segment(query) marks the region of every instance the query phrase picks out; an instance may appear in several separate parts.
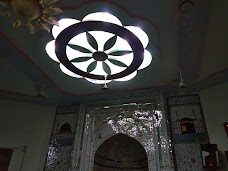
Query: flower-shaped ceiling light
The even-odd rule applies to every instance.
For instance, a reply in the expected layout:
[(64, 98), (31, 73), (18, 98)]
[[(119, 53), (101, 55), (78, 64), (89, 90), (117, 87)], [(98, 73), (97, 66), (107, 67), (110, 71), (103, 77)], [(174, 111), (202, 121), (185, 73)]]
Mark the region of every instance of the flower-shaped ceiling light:
[(152, 62), (152, 56), (150, 52), (145, 49), (149, 43), (149, 39), (146, 33), (138, 27), (132, 26), (123, 26), (120, 20), (113, 15), (103, 12), (96, 12), (98, 13), (93, 13), (86, 16), (81, 21), (74, 19), (61, 19), (59, 22), (59, 26), (53, 26), (52, 33), (54, 40), (50, 41), (46, 46), (46, 52), (54, 61), (59, 62), (61, 71), (72, 77), (80, 78), (84, 78), (92, 83), (103, 84), (106, 82), (117, 81), (127, 81), (133, 78), (137, 75), (137, 71), (147, 67)]

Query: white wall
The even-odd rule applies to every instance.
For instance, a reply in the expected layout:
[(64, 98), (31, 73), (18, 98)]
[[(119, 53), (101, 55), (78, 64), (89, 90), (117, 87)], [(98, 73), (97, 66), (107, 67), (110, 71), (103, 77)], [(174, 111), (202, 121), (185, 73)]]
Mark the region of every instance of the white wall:
[(20, 147), (27, 146), (24, 157), (24, 162), (22, 162), (23, 158), (23, 152), (20, 150), (14, 150), (13, 154), (8, 171), (19, 171), (22, 163), (22, 171), (42, 171), (45, 161), (50, 137), (55, 114), (56, 110), (56, 106), (34, 105), (36, 104), (23, 103), (5, 100), (0, 100), (0, 148)]
[(228, 165), (226, 161), (224, 151), (228, 151), (228, 138), (225, 132), (225, 130), (223, 124), (228, 121), (228, 82), (223, 83), (223, 84), (206, 89), (200, 92), (201, 101), (205, 118), (206, 124), (208, 131), (210, 142), (218, 145), (218, 148), (220, 152), (221, 162), (223, 168), (219, 169), (222, 171), (227, 171), (228, 169)]

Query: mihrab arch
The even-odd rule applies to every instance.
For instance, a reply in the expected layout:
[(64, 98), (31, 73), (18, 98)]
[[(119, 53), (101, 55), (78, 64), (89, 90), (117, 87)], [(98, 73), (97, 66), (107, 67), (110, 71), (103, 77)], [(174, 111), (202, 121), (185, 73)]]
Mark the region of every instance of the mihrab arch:
[(113, 136), (103, 142), (98, 148), (95, 154), (94, 158), (94, 162), (93, 171), (115, 171), (124, 170), (133, 171), (137, 170), (138, 171), (148, 171), (148, 165), (147, 154), (143, 146), (136, 140), (135, 139), (128, 136), (120, 133)]
[[(115, 126), (118, 121), (114, 120), (113, 125), (108, 124), (108, 120), (110, 117), (115, 118), (122, 114), (128, 117), (132, 117), (138, 110), (148, 112), (153, 115), (153, 111), (156, 110), (156, 101), (152, 98), (153, 101), (148, 101), (152, 99), (142, 98), (144, 99), (136, 99), (139, 105), (130, 105), (126, 107), (126, 105), (118, 105), (127, 103), (124, 101), (113, 101), (89, 105), (81, 105), (80, 110), (79, 117), (75, 139), (74, 148), (72, 154), (72, 159), (71, 166), (69, 171), (93, 171), (94, 161), (94, 156), (101, 144), (110, 138), (115, 136), (121, 133), (126, 135), (123, 136), (129, 136), (139, 143), (146, 153), (148, 166), (148, 171), (174, 171), (173, 165), (172, 156), (169, 138), (167, 129), (166, 116), (164, 115), (162, 116), (161, 125), (160, 127), (154, 127), (144, 132), (139, 133), (132, 135), (130, 131), (118, 130), (115, 129)], [(104, 108), (108, 106), (108, 108)]]

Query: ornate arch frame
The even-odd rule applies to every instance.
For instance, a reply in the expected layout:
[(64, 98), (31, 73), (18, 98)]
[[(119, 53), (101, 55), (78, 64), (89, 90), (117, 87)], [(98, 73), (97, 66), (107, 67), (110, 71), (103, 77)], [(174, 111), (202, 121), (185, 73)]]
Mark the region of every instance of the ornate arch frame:
[[(95, 153), (92, 153), (91, 159), (91, 163), (94, 163), (95, 154), (98, 148), (98, 146), (99, 148), (101, 144), (113, 136), (118, 134), (120, 134), (113, 131), (113, 134), (109, 134), (108, 136), (103, 138), (101, 142), (94, 147), (93, 148), (93, 149)], [(148, 168), (150, 167), (149, 165), (150, 161), (149, 163), (149, 158), (151, 158), (150, 155), (151, 153), (145, 150), (145, 145), (143, 144), (142, 143), (140, 139), (138, 138), (140, 137), (130, 137), (136, 140), (144, 149), (146, 152), (147, 156)], [(130, 136), (129, 134), (120, 133), (122, 134)]]
[[(94, 156), (98, 147), (106, 140), (114, 135), (119, 133), (113, 130), (113, 129), (106, 121), (107, 118), (112, 115), (117, 115), (121, 112), (129, 112), (129, 114), (136, 109), (137, 104), (150, 104), (140, 108), (146, 110), (152, 110), (158, 107), (159, 104), (161, 109), (165, 115), (165, 107), (163, 101), (163, 96), (152, 96), (154, 97), (142, 98), (134, 98), (121, 100), (117, 100), (101, 102), (82, 104), (80, 107), (79, 117), (77, 126), (77, 130), (75, 138), (74, 148), (72, 152), (72, 159), (71, 166), (69, 171), (93, 171)], [(148, 170), (151, 171), (170, 171), (174, 170), (173, 167), (173, 163), (171, 147), (171, 143), (169, 139), (169, 134), (167, 128), (167, 120), (164, 114), (161, 127), (155, 127), (151, 130), (149, 134), (146, 134), (141, 137), (137, 135), (133, 137), (126, 132), (125, 134), (130, 136), (138, 141), (144, 148), (147, 154), (148, 164)], [(162, 147), (163, 139), (167, 140), (166, 141), (166, 145)], [(144, 140), (149, 140), (148, 142), (142, 141)], [(149, 143), (150, 148), (148, 148), (148, 143)]]

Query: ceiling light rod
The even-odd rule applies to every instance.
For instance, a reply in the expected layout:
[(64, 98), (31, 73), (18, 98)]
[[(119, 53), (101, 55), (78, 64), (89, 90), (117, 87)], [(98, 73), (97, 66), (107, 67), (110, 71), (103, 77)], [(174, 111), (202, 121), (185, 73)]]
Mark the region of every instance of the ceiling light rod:
[(183, 79), (181, 68), (179, 66), (178, 70), (179, 68), (180, 79), (179, 88), (186, 88), (187, 86), (187, 85)]
[(107, 75), (104, 75), (105, 83), (103, 87), (102, 86), (101, 91), (105, 92), (109, 91), (109, 89), (107, 85), (106, 78), (107, 80)]

